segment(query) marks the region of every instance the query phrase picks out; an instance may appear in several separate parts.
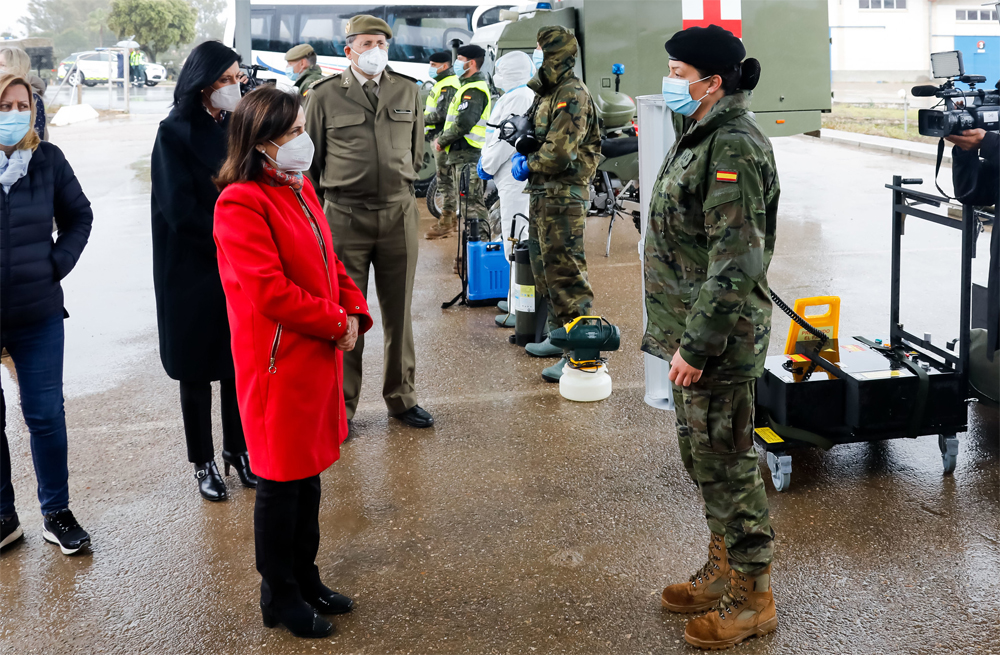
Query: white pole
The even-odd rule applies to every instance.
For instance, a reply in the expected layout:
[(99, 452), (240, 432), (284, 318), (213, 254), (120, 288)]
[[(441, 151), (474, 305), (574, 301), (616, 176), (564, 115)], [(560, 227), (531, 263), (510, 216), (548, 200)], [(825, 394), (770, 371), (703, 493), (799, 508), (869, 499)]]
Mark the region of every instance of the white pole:
[(908, 92), (904, 96), (904, 133), (908, 133)]
[(108, 89), (109, 93), (108, 100), (109, 104), (107, 109), (110, 111), (113, 105), (113, 78), (114, 76), (112, 72), (114, 63), (116, 63), (117, 58), (112, 51), (105, 51), (108, 56), (109, 67), (108, 72)]
[(130, 48), (125, 51), (126, 61), (124, 66), (125, 76), (124, 92), (125, 112), (126, 114), (130, 113), (131, 74), (130, 64), (132, 49)]
[(251, 4), (250, 0), (235, 0), (235, 26), (234, 41), (235, 49), (241, 56), (245, 65), (252, 65), (252, 49), (250, 24), (251, 14)]

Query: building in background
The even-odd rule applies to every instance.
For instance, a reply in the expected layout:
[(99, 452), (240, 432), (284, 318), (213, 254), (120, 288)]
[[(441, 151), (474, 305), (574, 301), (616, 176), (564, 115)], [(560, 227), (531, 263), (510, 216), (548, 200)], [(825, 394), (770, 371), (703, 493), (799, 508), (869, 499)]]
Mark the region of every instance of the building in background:
[(991, 87), (1000, 77), (1000, 27), (995, 6), (981, 6), (982, 0), (829, 0), (829, 18), (831, 38), (831, 65), (833, 82), (914, 82), (927, 80), (930, 76), (929, 53), (950, 50), (961, 50), (967, 74), (985, 75)]

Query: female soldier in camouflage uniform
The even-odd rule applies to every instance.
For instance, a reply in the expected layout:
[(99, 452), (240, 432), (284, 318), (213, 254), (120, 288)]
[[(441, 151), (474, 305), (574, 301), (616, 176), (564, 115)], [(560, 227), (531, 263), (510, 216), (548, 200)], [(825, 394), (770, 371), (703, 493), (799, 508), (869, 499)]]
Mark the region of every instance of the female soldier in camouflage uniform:
[(649, 319), (642, 349), (671, 363), (679, 447), (684, 466), (701, 490), (711, 534), (708, 562), (686, 582), (667, 587), (661, 596), (664, 608), (678, 612), (710, 612), (688, 623), (684, 639), (701, 648), (724, 648), (775, 629), (777, 622), (769, 577), (774, 545), (766, 495), (752, 440), (755, 379), (761, 374), (769, 340), (771, 308), (766, 274), (773, 252), (779, 186), (771, 145), (749, 112), (750, 96), (761, 70), (755, 59), (742, 62), (746, 52), (740, 40), (718, 26), (680, 31), (665, 45), (670, 57), (670, 76), (663, 81), (664, 100), (674, 113), (677, 140), (667, 156), (651, 191), (650, 222), (645, 241), (645, 296)]

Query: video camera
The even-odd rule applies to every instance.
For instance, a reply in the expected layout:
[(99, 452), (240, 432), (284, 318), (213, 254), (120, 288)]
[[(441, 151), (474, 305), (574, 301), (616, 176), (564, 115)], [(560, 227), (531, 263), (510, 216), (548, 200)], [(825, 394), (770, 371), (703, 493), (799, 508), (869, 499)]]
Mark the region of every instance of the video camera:
[[(924, 136), (942, 138), (946, 136), (958, 134), (965, 130), (982, 129), (989, 131), (1000, 131), (1000, 90), (977, 89), (976, 84), (986, 83), (986, 77), (977, 75), (965, 75), (961, 51), (948, 51), (931, 54), (932, 73), (935, 78), (948, 78), (941, 86), (927, 85), (914, 86), (910, 91), (914, 97), (937, 97), (943, 100), (945, 109), (921, 109), (918, 113), (918, 132)], [(956, 81), (969, 85), (968, 91), (955, 87)]]

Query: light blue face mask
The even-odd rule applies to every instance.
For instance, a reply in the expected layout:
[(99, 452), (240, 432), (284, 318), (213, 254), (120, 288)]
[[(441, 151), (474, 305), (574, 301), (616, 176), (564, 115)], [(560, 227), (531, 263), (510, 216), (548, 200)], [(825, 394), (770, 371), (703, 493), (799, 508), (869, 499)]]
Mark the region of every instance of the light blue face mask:
[(544, 54), (542, 50), (536, 48), (532, 55), (532, 61), (536, 69), (540, 69), (544, 60)]
[(289, 80), (293, 82), (297, 81), (299, 74), (293, 71), (293, 67), (289, 65), (290, 66), (286, 66), (285, 73)]
[(0, 113), (0, 145), (7, 146), (14, 146), (20, 143), (30, 128), (31, 124), (31, 111), (12, 111), (14, 110)]
[(436, 68), (432, 65), (430, 65), (428, 70), (428, 74), (431, 79), (436, 79), (438, 76), (438, 72)]
[(454, 73), (460, 78), (464, 75), (466, 68), (467, 62), (463, 60), (456, 60), (453, 65)]
[[(683, 116), (690, 116), (697, 111), (707, 93), (698, 100), (693, 99), (690, 93), (690, 81), (680, 78), (662, 77), (662, 94), (667, 107), (672, 111)], [(712, 76), (708, 76), (694, 82), (704, 81)]]

